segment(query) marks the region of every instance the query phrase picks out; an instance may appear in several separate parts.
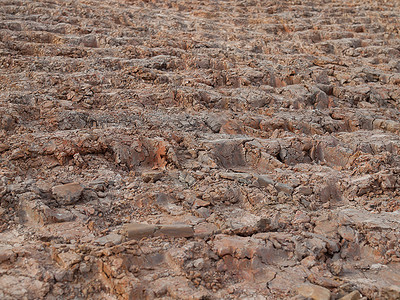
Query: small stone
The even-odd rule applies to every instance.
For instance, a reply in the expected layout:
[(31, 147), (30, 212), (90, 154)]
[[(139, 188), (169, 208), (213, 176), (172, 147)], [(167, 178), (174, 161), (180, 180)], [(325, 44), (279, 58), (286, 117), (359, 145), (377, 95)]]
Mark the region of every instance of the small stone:
[(297, 290), (298, 294), (302, 295), (302, 296), (310, 298), (314, 300), (330, 300), (331, 296), (331, 294), (329, 290), (325, 288), (316, 285), (310, 284), (304, 284), (297, 288)]
[(359, 291), (356, 290), (352, 292), (339, 299), (340, 300), (357, 300), (361, 299), (362, 296), (361, 295), (359, 292)]
[(73, 204), (79, 201), (80, 198), (84, 189), (84, 187), (79, 183), (68, 183), (70, 184), (58, 185), (53, 187), (52, 190), (53, 195), (56, 200), (59, 204), (66, 205)]

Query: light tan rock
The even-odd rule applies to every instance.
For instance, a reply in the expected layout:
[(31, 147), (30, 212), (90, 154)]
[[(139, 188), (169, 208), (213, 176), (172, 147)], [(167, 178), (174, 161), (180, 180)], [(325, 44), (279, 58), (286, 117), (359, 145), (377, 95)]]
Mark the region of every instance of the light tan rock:
[(385, 299), (400, 299), (400, 287), (397, 285), (392, 285), (383, 289), (382, 294), (383, 295)]
[(64, 252), (58, 253), (55, 257), (55, 258), (57, 262), (58, 263), (66, 269), (67, 269), (74, 265), (75, 264), (79, 263), (81, 260), (81, 256), (78, 254), (74, 252), (70, 251), (66, 252)]
[(306, 284), (299, 286), (297, 289), (298, 294), (302, 295), (302, 296), (310, 298), (314, 300), (330, 300), (331, 296), (331, 292), (327, 289), (316, 285), (310, 284)]
[(361, 295), (359, 292), (359, 291), (356, 290), (348, 294), (343, 297), (342, 297), (338, 300), (356, 300), (361, 299), (362, 296)]

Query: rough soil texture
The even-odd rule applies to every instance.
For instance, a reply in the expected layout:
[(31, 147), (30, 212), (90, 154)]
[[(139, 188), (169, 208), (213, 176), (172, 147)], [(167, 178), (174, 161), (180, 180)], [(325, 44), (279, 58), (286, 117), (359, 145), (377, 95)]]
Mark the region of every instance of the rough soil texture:
[(400, 299), (400, 113), (400, 1), (363, 0), (309, 1), (263, 0), (235, 1), (195, 0), (149, 1), (98, 0), (0, 0), (0, 299), (308, 299)]

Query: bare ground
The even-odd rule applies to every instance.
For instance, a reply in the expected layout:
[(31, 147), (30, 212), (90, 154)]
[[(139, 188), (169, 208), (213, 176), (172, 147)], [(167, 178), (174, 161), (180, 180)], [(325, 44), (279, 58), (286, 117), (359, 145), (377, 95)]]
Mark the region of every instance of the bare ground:
[(283, 1), (176, 1), (52, 0), (24, 1), (0, 0), (0, 299), (308, 299), (400, 299), (400, 137), (400, 1)]

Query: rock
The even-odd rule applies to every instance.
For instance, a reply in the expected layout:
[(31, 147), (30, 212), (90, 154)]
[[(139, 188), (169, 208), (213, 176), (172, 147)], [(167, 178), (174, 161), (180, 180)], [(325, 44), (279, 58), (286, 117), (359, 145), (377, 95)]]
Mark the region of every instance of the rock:
[(398, 229), (400, 228), (400, 224), (398, 221), (398, 213), (387, 212), (383, 212), (376, 214), (360, 209), (344, 209), (339, 212), (338, 217), (339, 223), (343, 225), (354, 225), (360, 227), (371, 229), (387, 230)]
[(316, 257), (311, 255), (305, 258), (301, 261), (301, 264), (309, 269), (313, 267), (317, 263), (316, 258)]
[(0, 118), (0, 129), (3, 130), (10, 131), (14, 129), (16, 125), (16, 120), (15, 116), (12, 116), (8, 114), (4, 115)]
[(219, 132), (222, 126), (222, 124), (226, 122), (226, 120), (215, 115), (210, 115), (205, 121), (207, 125), (208, 126), (209, 126), (211, 130), (215, 133)]
[(257, 177), (257, 183), (259, 187), (275, 186), (275, 181), (273, 180), (269, 177), (265, 175), (260, 175), (258, 176)]
[(113, 243), (111, 244), (117, 245), (121, 243), (123, 238), (123, 236), (115, 233), (111, 233), (107, 235), (96, 239), (95, 242), (101, 245), (104, 245), (108, 243)]
[(356, 231), (349, 226), (341, 226), (338, 228), (338, 232), (341, 237), (346, 240), (352, 242), (354, 242), (358, 240), (358, 235)]
[(213, 141), (210, 144), (213, 156), (215, 159), (222, 167), (227, 168), (241, 166), (246, 166), (244, 147), (243, 149), (243, 144), (247, 139), (242, 139), (236, 138), (238, 139), (225, 139)]
[(250, 183), (250, 182), (253, 177), (251, 174), (245, 173), (224, 172), (223, 173), (222, 171), (219, 175), (220, 177), (225, 179), (237, 181), (243, 183)]
[(310, 284), (306, 284), (299, 286), (297, 289), (298, 294), (299, 294), (305, 297), (310, 298), (314, 300), (330, 300), (331, 296), (331, 292), (327, 289), (316, 285)]
[(391, 286), (383, 288), (382, 295), (383, 296), (387, 299), (400, 299), (400, 287), (397, 285), (391, 285)]
[(13, 262), (15, 259), (17, 255), (11, 249), (4, 247), (0, 247), (0, 264), (7, 261)]
[(96, 37), (97, 36), (91, 35), (86, 35), (88, 36), (84, 36), (81, 40), (81, 43), (86, 47), (97, 48), (98, 46), (98, 41)]
[(0, 278), (0, 297), (4, 293), (2, 299), (44, 299), (49, 292), (50, 288), (50, 284), (27, 276), (16, 276), (3, 274)]
[(156, 182), (162, 178), (163, 174), (163, 172), (151, 170), (152, 171), (146, 171), (142, 172), (142, 177), (144, 182)]
[(72, 282), (73, 280), (73, 272), (70, 271), (72, 270), (60, 269), (54, 273), (54, 279), (58, 282)]
[(9, 145), (2, 143), (0, 143), (0, 153), (4, 152), (8, 150), (9, 150), (10, 146), (9, 148)]
[(286, 194), (287, 195), (291, 195), (293, 191), (293, 188), (287, 184), (279, 183), (280, 182), (276, 183), (275, 188), (276, 188), (278, 192), (282, 192)]
[(184, 183), (190, 186), (194, 185), (196, 183), (196, 179), (188, 172), (181, 172), (179, 176), (179, 180)]
[(88, 263), (82, 262), (79, 266), (79, 271), (82, 273), (86, 273), (90, 272), (91, 268), (91, 267)]
[(140, 239), (144, 237), (149, 237), (153, 236), (158, 227), (159, 226), (153, 225), (136, 223), (133, 223), (125, 225), (124, 226), (122, 230), (123, 235), (128, 239)]
[(67, 210), (60, 208), (56, 209), (51, 209), (50, 211), (46, 211), (49, 213), (46, 216), (48, 222), (51, 223), (57, 223), (73, 221), (76, 217), (75, 215)]
[(196, 199), (193, 204), (194, 209), (195, 208), (198, 208), (207, 207), (211, 205), (212, 204), (208, 201), (205, 201), (200, 199)]
[(194, 231), (195, 229), (195, 236), (197, 237), (204, 238), (208, 238), (210, 237), (219, 231), (220, 231), (219, 229), (216, 225), (208, 223), (200, 223), (199, 225), (195, 226)]
[(268, 287), (271, 289), (283, 294), (288, 295), (293, 289), (293, 281), (300, 282), (304, 281), (304, 273), (301, 272), (301, 268), (297, 268), (292, 271), (284, 272), (277, 272), (268, 283)]
[(194, 231), (192, 226), (183, 224), (178, 224), (174, 225), (161, 225), (160, 229), (155, 233), (156, 237), (158, 235), (164, 235), (177, 238), (182, 237), (190, 237), (194, 236)]
[(0, 299), (271, 299), (311, 299), (295, 292), (296, 287), (306, 283), (329, 289), (335, 300), (357, 290), (367, 299), (399, 299), (400, 227), (400, 1), (319, 0), (229, 1), (129, 1), (1, 0), (0, 18)]
[(338, 225), (337, 220), (331, 220), (324, 218), (320, 218), (319, 220), (315, 221), (316, 227), (315, 225), (314, 231), (315, 233), (323, 235), (328, 237), (329, 238), (333, 238), (337, 236), (338, 229)]
[(299, 210), (300, 211), (297, 211), (294, 217), (293, 222), (295, 224), (309, 223), (311, 219), (309, 216), (309, 215), (304, 212)]
[(74, 204), (79, 201), (81, 196), (84, 189), (84, 187), (79, 183), (70, 183), (68, 184), (53, 186), (52, 191), (53, 196), (60, 205), (67, 205)]
[(257, 254), (255, 253), (261, 249), (257, 248), (262, 245), (259, 240), (246, 237), (242, 237), (234, 236), (231, 237), (226, 235), (217, 235), (214, 240), (214, 248), (217, 254), (222, 257), (228, 254), (238, 258), (251, 258)]
[(80, 262), (81, 262), (81, 256), (78, 254), (74, 252), (70, 251), (66, 252), (62, 252), (55, 255), (55, 259), (57, 262), (59, 264), (65, 268), (63, 269), (69, 269), (74, 265)]
[(235, 135), (243, 134), (243, 124), (234, 120), (229, 120), (223, 124), (219, 132), (224, 133)]
[(123, 235), (128, 239), (140, 239), (144, 237), (163, 236), (176, 237), (174, 238), (185, 237), (190, 237), (194, 236), (194, 230), (192, 226), (183, 224), (165, 225), (160, 224), (156, 225), (143, 224), (137, 223), (130, 223), (132, 224), (125, 225), (122, 230)]
[(211, 212), (209, 208), (203, 207), (199, 207), (201, 208), (196, 209), (196, 213), (200, 218), (204, 218), (207, 219), (211, 214)]
[(362, 297), (359, 291), (356, 290), (356, 291), (351, 292), (351, 293), (344, 296), (339, 299), (340, 300), (358, 300), (362, 298)]

